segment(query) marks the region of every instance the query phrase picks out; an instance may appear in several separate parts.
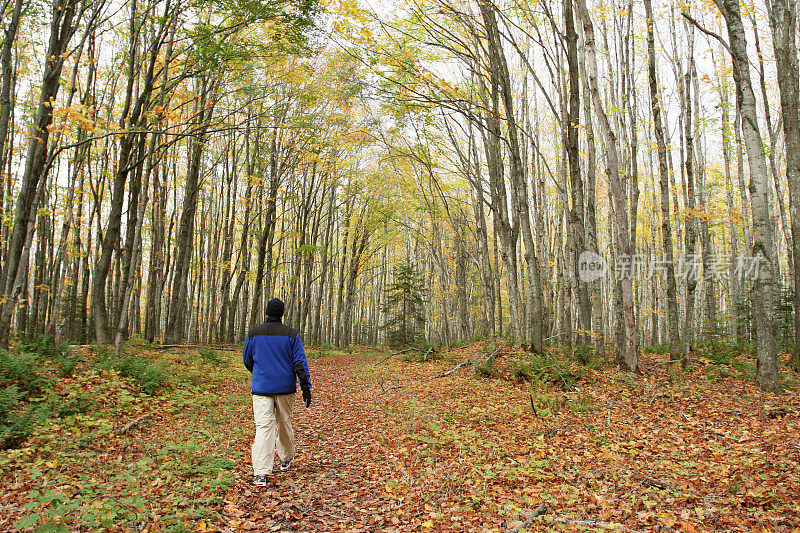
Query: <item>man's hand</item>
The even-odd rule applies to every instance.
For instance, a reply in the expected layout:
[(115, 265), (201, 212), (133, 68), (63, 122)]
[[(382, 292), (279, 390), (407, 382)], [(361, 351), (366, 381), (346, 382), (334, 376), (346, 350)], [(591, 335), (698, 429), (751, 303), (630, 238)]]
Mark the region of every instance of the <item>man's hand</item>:
[(302, 393), (303, 399), (306, 403), (306, 407), (309, 408), (311, 403), (311, 391), (309, 387), (303, 387), (302, 389)]

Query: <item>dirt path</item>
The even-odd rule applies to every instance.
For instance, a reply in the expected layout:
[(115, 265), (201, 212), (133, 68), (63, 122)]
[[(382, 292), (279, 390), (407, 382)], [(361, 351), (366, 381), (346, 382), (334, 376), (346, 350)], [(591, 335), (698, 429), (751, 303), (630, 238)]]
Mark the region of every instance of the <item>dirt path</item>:
[(236, 470), (237, 487), (228, 497), (227, 513), (231, 518), (229, 525), (234, 528), (268, 531), (329, 531), (334, 530), (369, 531), (384, 530), (382, 523), (392, 524), (392, 512), (400, 506), (397, 502), (386, 499), (379, 468), (379, 445), (372, 422), (376, 414), (371, 400), (360, 385), (355, 375), (361, 357), (352, 356), (317, 360), (313, 362), (313, 403), (309, 410), (303, 405), (299, 393), (296, 398), (293, 420), (297, 450), (296, 459), (289, 473), (274, 472), (265, 488), (251, 486), (252, 472), (250, 461), (251, 429), (239, 442), (243, 459)]

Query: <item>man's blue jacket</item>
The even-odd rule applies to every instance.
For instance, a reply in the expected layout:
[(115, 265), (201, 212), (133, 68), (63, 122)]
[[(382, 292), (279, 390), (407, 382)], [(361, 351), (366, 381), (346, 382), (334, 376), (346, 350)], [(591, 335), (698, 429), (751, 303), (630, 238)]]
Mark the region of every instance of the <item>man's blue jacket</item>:
[[(297, 378), (301, 377), (301, 387), (311, 386), (309, 368), (299, 332), (281, 323), (280, 319), (268, 317), (267, 321), (249, 332), (244, 346), (243, 357), (244, 366), (252, 373), (252, 394), (257, 395), (278, 395), (295, 393)], [(301, 371), (294, 372), (297, 364), (302, 364), (306, 376), (298, 376)]]

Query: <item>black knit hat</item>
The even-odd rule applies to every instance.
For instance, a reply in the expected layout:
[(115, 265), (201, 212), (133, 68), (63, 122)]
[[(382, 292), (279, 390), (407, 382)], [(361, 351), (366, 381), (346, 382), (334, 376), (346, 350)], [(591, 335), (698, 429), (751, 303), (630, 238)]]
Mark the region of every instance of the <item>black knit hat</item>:
[(278, 298), (272, 298), (268, 303), (266, 308), (266, 312), (268, 316), (275, 318), (281, 318), (284, 313), (284, 302)]

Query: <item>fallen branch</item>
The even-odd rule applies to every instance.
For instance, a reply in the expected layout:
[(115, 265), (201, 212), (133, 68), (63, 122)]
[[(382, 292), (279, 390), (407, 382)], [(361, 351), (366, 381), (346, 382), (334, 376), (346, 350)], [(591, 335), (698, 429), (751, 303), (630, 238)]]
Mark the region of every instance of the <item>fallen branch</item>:
[[(615, 530), (620, 530), (629, 533), (643, 533), (620, 524), (590, 520), (572, 520), (559, 517), (546, 517), (555, 522), (566, 524), (585, 526)], [(546, 510), (546, 503), (541, 503), (524, 521), (512, 529), (508, 529), (505, 533), (516, 533), (531, 525), (536, 517), (543, 515)]]
[(196, 349), (205, 348), (214, 350), (219, 351), (239, 351), (239, 347), (223, 346), (211, 346), (207, 345), (187, 344), (173, 344), (171, 345), (160, 345), (155, 347), (156, 350), (181, 349)]
[(433, 348), (432, 345), (425, 353), (423, 356), (423, 361), (427, 361), (427, 359), (428, 355), (432, 352)]
[(386, 361), (393, 356), (405, 353), (414, 350), (415, 348), (411, 347), (413, 348), (407, 348), (407, 349), (392, 353), (379, 361), (372, 365), (371, 369), (373, 369), (378, 365), (385, 362)]
[(546, 503), (541, 503), (524, 521), (515, 527), (506, 531), (506, 533), (516, 533), (525, 528), (531, 525), (531, 524), (536, 517), (544, 513), (546, 509)]
[[(682, 359), (669, 359), (664, 361), (656, 362), (648, 366), (648, 368), (653, 368), (658, 366), (682, 362)], [(687, 359), (692, 362), (700, 362), (700, 359), (691, 357)]]
[(470, 360), (466, 361), (458, 364), (449, 370), (445, 372), (435, 375), (425, 379), (424, 381), (437, 378), (449, 376), (457, 370), (463, 367), (474, 363)]
[(484, 365), (488, 363), (488, 361), (495, 357), (500, 351), (503, 348), (502, 347), (498, 348), (492, 353), (482, 361), (479, 363), (477, 362), (473, 362), (473, 371), (477, 371), (477, 366), (480, 364), (480, 365)]
[(683, 494), (681, 490), (674, 487), (664, 482), (654, 478), (648, 477), (643, 477), (641, 476), (637, 478), (642, 485), (654, 487), (664, 490), (669, 490), (678, 494), (679, 495)]
[(474, 365), (474, 361), (468, 360), (463, 362), (456, 365), (450, 369), (446, 371), (424, 378), (411, 381), (402, 385), (397, 385), (386, 389), (381, 393), (378, 396), (382, 395), (392, 390), (398, 390), (412, 384), (428, 381), (434, 379), (445, 377), (450, 375), (459, 369), (465, 366), (470, 365)]
[(559, 523), (577, 525), (595, 527), (606, 528), (604, 529), (621, 530), (630, 533), (641, 533), (640, 531), (629, 528), (621, 524), (616, 524), (607, 522), (587, 520), (570, 520), (558, 517), (553, 517), (552, 520)]
[(128, 423), (121, 429), (118, 432), (119, 435), (125, 434), (129, 431), (134, 427), (140, 424), (147, 419), (151, 418), (151, 414), (147, 414), (143, 415)]

